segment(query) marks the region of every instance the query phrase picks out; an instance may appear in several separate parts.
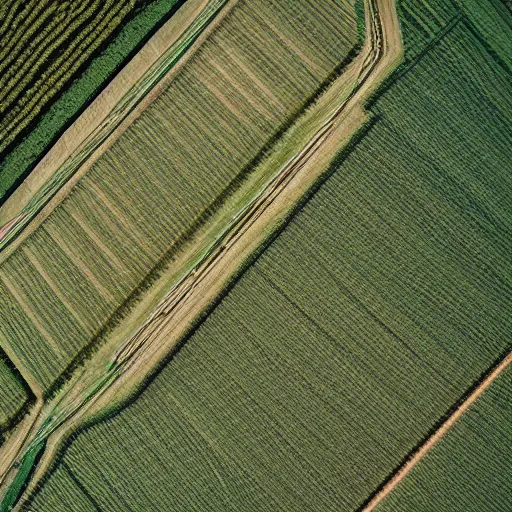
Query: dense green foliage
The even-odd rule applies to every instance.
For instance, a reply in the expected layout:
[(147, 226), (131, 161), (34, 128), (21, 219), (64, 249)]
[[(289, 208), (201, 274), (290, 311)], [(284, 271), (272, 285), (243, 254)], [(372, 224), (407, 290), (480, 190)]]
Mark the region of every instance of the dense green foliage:
[(4, 2), (1, 7), (0, 68), (0, 137), (2, 150), (22, 131), (71, 78), (102, 42), (120, 25), (135, 6), (135, 0), (111, 0), (99, 3), (92, 2), (70, 2), (60, 3), (49, 0), (34, 2)]
[(262, 6), (257, 0), (249, 0), (236, 6), (189, 63), (181, 69), (169, 86), (94, 165), (61, 204), (34, 234), (3, 263), (0, 270), (0, 343), (10, 343), (21, 359), (47, 389), (97, 334), (158, 263), (250, 166), (252, 161), (286, 123), (301, 112), (308, 99), (344, 60), (357, 42), (354, 14), (343, 2), (335, 3), (325, 0), (291, 3), (284, 0), (275, 0)]
[(413, 61), (421, 52), (426, 50), (429, 44), (435, 44), (438, 38), (451, 23), (460, 17), (459, 11), (450, 0), (430, 0), (426, 2), (423, 0), (400, 0), (397, 6), (400, 17), (402, 34), (405, 47), (405, 54), (407, 61)]
[(0, 503), (0, 512), (7, 512), (11, 511), (18, 498), (25, 486), (27, 479), (30, 474), (34, 470), (34, 466), (38, 457), (44, 448), (44, 442), (40, 442), (28, 449), (20, 461), (18, 469), (13, 479)]
[(436, 512), (440, 511), (461, 512), (509, 512), (512, 501), (512, 474), (510, 470), (512, 466), (512, 369), (510, 368), (500, 376), (454, 427), (411, 472), (407, 477), (377, 510), (379, 512)]
[(463, 18), (475, 37), (479, 39), (494, 56), (498, 58), (504, 67), (510, 71), (512, 70), (512, 14), (500, 0), (398, 0), (398, 8), (406, 50), (406, 58), (411, 59), (426, 48), (428, 43), (433, 43), (454, 23)]
[(499, 57), (507, 68), (512, 71), (512, 13), (508, 7), (500, 0), (454, 0), (469, 21), (477, 30), (492, 52)]
[[(92, 100), (126, 60), (155, 30), (179, 0), (154, 0), (150, 2), (129, 2), (133, 7), (123, 23), (119, 22), (120, 30), (101, 53), (88, 61), (86, 69), (78, 76), (73, 76), (73, 82), (69, 83), (69, 72), (66, 83), (54, 85), (54, 95), (46, 95), (37, 102), (32, 115), (27, 119), (30, 123), (31, 129), (24, 139), (3, 155), (0, 161), (0, 199), (15, 186), (18, 180), (29, 172), (56, 138), (68, 125), (91, 99)], [(19, 123), (18, 128), (9, 130), (10, 136), (3, 140), (2, 147), (24, 127)], [(96, 47), (109, 35), (105, 32), (90, 48)], [(39, 116), (36, 112), (43, 109), (48, 111)], [(83, 3), (71, 2), (75, 7)], [(90, 56), (91, 51), (79, 57)], [(8, 122), (2, 120), (0, 128)], [(96, 14), (96, 22), (102, 17)], [(116, 0), (117, 4), (127, 3)], [(38, 65), (48, 65), (42, 61)], [(107, 9), (106, 3), (101, 9)], [(51, 98), (58, 98), (53, 103)], [(52, 2), (56, 6), (58, 2)]]
[[(511, 179), (508, 166), (512, 158), (512, 91), (509, 74), (493, 58), (461, 17), (412, 65), (407, 65), (372, 107), (373, 120), (364, 137), (339, 157), (328, 179), (297, 214), (135, 401), (114, 415), (83, 430), (69, 444), (62, 458), (102, 510), (222, 510), (347, 511), (357, 509), (433, 429), (439, 420), (504, 352), (510, 349), (512, 264), (509, 257), (512, 243)], [(28, 510), (49, 511), (37, 492)]]

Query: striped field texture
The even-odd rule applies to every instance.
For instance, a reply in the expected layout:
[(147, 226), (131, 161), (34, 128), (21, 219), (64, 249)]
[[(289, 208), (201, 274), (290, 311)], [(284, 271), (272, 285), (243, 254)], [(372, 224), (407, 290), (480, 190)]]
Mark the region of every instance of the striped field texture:
[(380, 512), (436, 512), (440, 511), (461, 512), (509, 512), (512, 501), (512, 474), (510, 470), (512, 466), (512, 368), (509, 367), (460, 420), (411, 472), (405, 479), (376, 510)]
[(397, 6), (401, 21), (401, 27), (406, 49), (406, 59), (410, 59), (418, 55), (430, 43), (435, 43), (438, 37), (458, 19), (464, 17), (467, 24), (475, 36), (485, 44), (489, 52), (500, 61), (502, 67), (512, 71), (512, 15), (501, 0), (400, 0)]
[(407, 60), (413, 60), (430, 44), (434, 43), (450, 22), (461, 16), (456, 6), (449, 0), (402, 0), (396, 4), (401, 22), (401, 30), (405, 45), (405, 55)]
[(28, 398), (23, 387), (18, 381), (8, 365), (1, 356), (0, 358), (0, 446), (2, 442), (1, 434), (6, 425), (16, 414), (21, 409)]
[(50, 510), (55, 512), (62, 511), (85, 512), (97, 512), (98, 510), (93, 500), (92, 502), (78, 480), (69, 471), (64, 463), (53, 476), (52, 481), (47, 484), (41, 493), (41, 499), (45, 501), (45, 506)]
[[(23, 128), (22, 124), (14, 126), (8, 137), (11, 141), (0, 155), (0, 207), (21, 182), (31, 171), (63, 132), (94, 99), (136, 50), (147, 41), (163, 22), (174, 14), (174, 8), (178, 0), (136, 0), (135, 6), (116, 28), (108, 38), (96, 35), (95, 44), (100, 43), (100, 48), (88, 55), (86, 61), (81, 62), (80, 69), (53, 93), (44, 96), (39, 105), (32, 114), (30, 122)], [(66, 3), (72, 9), (85, 3), (76, 1)], [(51, 59), (47, 59), (44, 63), (37, 63), (46, 69), (51, 65)], [(15, 30), (26, 30), (27, 27), (20, 23)], [(9, 67), (15, 66), (21, 62), (17, 60), (10, 62)], [(47, 33), (41, 43), (51, 40)], [(29, 90), (26, 95), (36, 94), (37, 90)], [(99, 20), (94, 18), (87, 21), (93, 23)], [(59, 68), (55, 73), (60, 73), (63, 68)], [(57, 5), (58, 1), (53, 1), (53, 6)], [(59, 54), (52, 54), (56, 59)], [(39, 2), (46, 5), (50, 2)], [(61, 8), (67, 9), (63, 4)]]
[(490, 51), (501, 59), (503, 65), (512, 71), (512, 11), (510, 1), (506, 6), (507, 0), (454, 0), (467, 17), (472, 26), (477, 29), (488, 46)]
[(166, 90), (96, 163), (42, 226), (0, 268), (0, 343), (10, 343), (20, 358), (47, 390), (132, 293), (140, 287), (145, 277), (237, 179), (280, 128), (301, 109), (307, 100), (346, 58), (358, 40), (353, 6), (341, 0), (302, 0), (298, 2), (241, 0), (194, 57), (180, 72)]
[[(329, 178), (243, 276), (168, 364), (148, 384), (147, 388), (125, 408), (76, 434), (61, 456), (101, 510), (274, 511), (356, 511), (431, 432), (435, 425), (504, 352), (510, 349), (512, 326), (511, 210), (512, 184), (508, 167), (512, 157), (512, 91), (508, 78), (461, 20), (376, 100), (372, 125), (358, 143), (341, 155)], [(50, 511), (39, 493), (25, 510)]]
[(68, 83), (80, 68), (94, 52), (140, 3), (135, 0), (109, 0), (101, 2), (94, 0), (82, 2), (75, 0), (59, 2), (53, 0), (3, 1), (0, 10), (0, 152), (17, 137)]

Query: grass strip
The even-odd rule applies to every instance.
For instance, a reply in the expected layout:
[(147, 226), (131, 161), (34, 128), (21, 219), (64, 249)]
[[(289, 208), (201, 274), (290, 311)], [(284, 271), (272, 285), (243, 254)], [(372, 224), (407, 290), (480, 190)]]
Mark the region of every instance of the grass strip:
[(42, 441), (31, 447), (25, 454), (22, 459), (18, 470), (0, 505), (0, 512), (7, 512), (11, 511), (25, 488), (31, 474), (32, 473), (39, 454), (41, 454), (46, 442)]
[(31, 129), (27, 136), (13, 147), (5, 152), (5, 156), (0, 163), (0, 206), (4, 203), (33, 169), (44, 155), (68, 127), (74, 122), (124, 65), (175, 12), (178, 7), (183, 4), (185, 0), (157, 0), (146, 5), (125, 25), (106, 48), (90, 63), (86, 69), (54, 103)]

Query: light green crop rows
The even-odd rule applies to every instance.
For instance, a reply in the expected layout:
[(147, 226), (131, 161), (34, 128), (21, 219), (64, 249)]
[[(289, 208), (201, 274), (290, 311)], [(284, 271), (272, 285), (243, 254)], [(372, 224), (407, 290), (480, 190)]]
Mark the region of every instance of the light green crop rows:
[(512, 501), (512, 475), (510, 471), (512, 464), (512, 367), (502, 374), (453, 428), (409, 474), (406, 478), (377, 509), (378, 512), (435, 512), (439, 511), (462, 512), (508, 512)]
[[(462, 20), (457, 23), (375, 103), (373, 125), (352, 150), (341, 155), (334, 173), (249, 270), (134, 402), (114, 415), (81, 431), (63, 452), (63, 459), (103, 511), (129, 510), (346, 511), (358, 509), (470, 387), (510, 347), (512, 286), (510, 197), (512, 184), (508, 170), (512, 154), (512, 94), (508, 76), (486, 51)], [(28, 510), (49, 511), (37, 493)]]
[(322, 0), (293, 3), (281, 0), (264, 3), (251, 0), (239, 3), (196, 55), (175, 78), (167, 89), (97, 162), (43, 225), (0, 267), (0, 343), (9, 343), (45, 388), (49, 388), (133, 291), (137, 289), (159, 261), (228, 188), (286, 122), (300, 111), (306, 101), (346, 57), (358, 40), (353, 10), (342, 2)]

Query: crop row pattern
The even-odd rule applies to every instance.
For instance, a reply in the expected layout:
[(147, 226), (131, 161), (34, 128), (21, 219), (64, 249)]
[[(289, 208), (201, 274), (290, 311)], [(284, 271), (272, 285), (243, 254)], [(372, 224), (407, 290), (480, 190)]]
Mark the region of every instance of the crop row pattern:
[(233, 10), (168, 87), (95, 164), (42, 226), (0, 267), (0, 341), (10, 344), (47, 389), (90, 342), (119, 307), (177, 242), (239, 176), (278, 130), (294, 115), (346, 57), (358, 39), (353, 12), (349, 4), (320, 0), (295, 2), (243, 0)]
[(378, 512), (400, 512), (404, 511), (427, 512), (434, 510), (449, 510), (453, 512), (482, 511), (495, 512), (508, 512), (512, 499), (512, 477), (509, 470), (512, 465), (512, 367), (500, 376), (454, 427), (411, 472), (407, 477), (378, 508)]
[[(328, 179), (241, 278), (168, 363), (127, 406), (77, 433), (62, 453), (62, 458), (102, 510), (306, 510), (333, 511), (357, 509), (433, 429), (440, 419), (510, 346), (512, 323), (510, 316), (512, 268), (509, 256), (512, 224), (509, 200), (512, 184), (507, 170), (512, 157), (511, 136), (512, 91), (504, 71), (461, 21), (436, 42), (374, 105), (375, 119), (365, 135), (351, 150), (342, 154)], [(45, 502), (36, 494), (29, 510), (46, 511)]]

